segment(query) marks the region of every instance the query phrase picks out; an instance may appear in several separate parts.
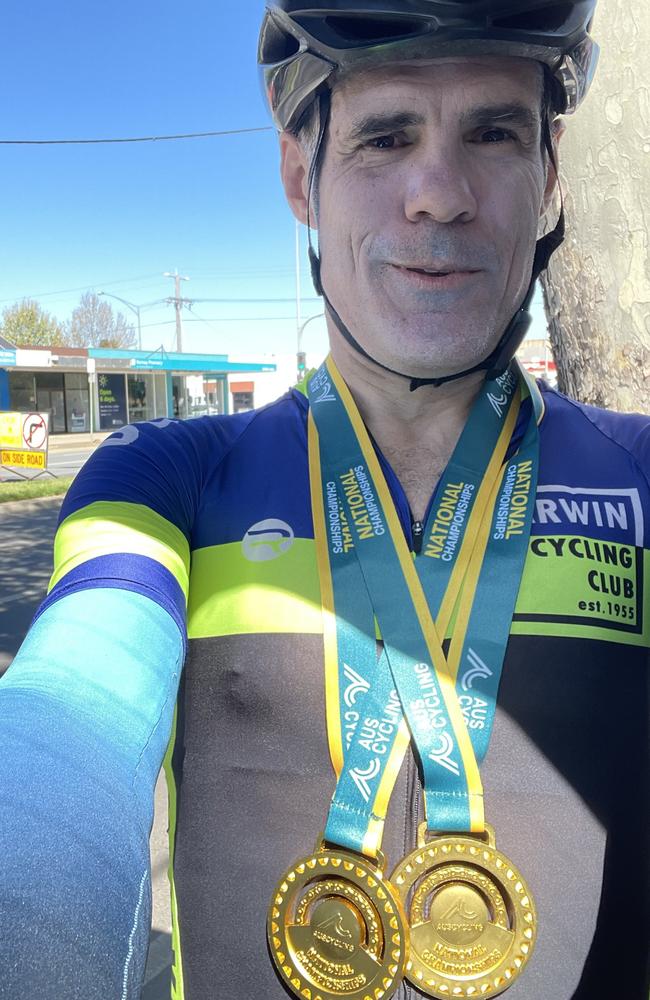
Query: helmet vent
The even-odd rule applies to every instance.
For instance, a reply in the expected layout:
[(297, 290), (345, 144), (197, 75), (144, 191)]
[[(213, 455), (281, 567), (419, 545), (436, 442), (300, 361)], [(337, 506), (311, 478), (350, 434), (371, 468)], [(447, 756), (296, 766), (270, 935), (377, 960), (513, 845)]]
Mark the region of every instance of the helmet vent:
[(270, 19), (264, 25), (260, 41), (260, 60), (267, 64), (281, 63), (293, 56), (299, 51), (300, 45), (299, 41)]
[(414, 20), (402, 17), (394, 18), (369, 18), (365, 16), (356, 17), (352, 16), (344, 17), (331, 16), (324, 19), (327, 26), (340, 40), (349, 44), (367, 44), (394, 39), (399, 39), (424, 33), (429, 27), (424, 19)]
[(560, 3), (539, 9), (493, 19), (492, 23), (494, 27), (510, 30), (514, 30), (547, 32), (556, 30), (561, 28), (571, 21), (573, 14), (573, 3)]

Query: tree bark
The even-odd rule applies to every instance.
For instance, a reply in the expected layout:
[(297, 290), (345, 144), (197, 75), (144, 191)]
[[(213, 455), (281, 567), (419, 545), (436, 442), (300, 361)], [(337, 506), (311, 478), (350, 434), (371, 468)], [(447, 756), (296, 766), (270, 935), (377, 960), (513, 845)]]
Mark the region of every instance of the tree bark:
[(561, 142), (561, 177), (567, 221), (567, 237), (542, 279), (552, 349), (558, 368), (559, 389), (578, 400), (621, 410), (650, 411), (650, 86), (650, 20), (646, 0), (600, 0), (593, 29), (601, 48), (600, 62), (592, 89), (574, 118), (567, 119), (567, 131)]

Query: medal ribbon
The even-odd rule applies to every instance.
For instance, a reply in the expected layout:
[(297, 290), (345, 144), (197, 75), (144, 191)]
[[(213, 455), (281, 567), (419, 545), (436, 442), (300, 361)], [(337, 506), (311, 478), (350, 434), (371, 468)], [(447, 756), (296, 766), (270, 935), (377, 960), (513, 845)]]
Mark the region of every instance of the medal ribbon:
[(375, 858), (380, 847), (388, 804), (410, 738), (385, 652), (378, 653), (374, 613), (354, 547), (352, 533), (335, 484), (322, 476), (316, 426), (310, 416), (308, 427), (311, 496), (323, 610), (327, 725), (330, 755), (337, 778), (337, 784), (330, 808), (325, 834), (326, 840)]
[[(355, 404), (330, 358), (310, 382), (309, 456), (316, 539), (324, 607), (328, 721), (331, 755), (338, 779), (326, 830), (326, 839), (374, 856), (378, 849), (388, 802), (410, 735), (416, 744), (424, 771), (426, 813), (430, 829), (482, 831), (483, 827), (482, 790), (477, 762), (487, 750), (501, 667), (529, 533), (536, 473), (537, 424), (530, 419), (521, 453), (501, 476), (502, 465), (520, 406), (519, 374), (516, 367), (484, 386), (444, 474), (425, 529), (425, 552), (418, 575), (375, 453)], [(479, 675), (492, 681), (494, 697), (474, 700), (466, 693)], [(506, 549), (508, 553), (506, 576), (494, 588), (494, 560)], [(458, 603), (448, 664), (440, 643)], [(373, 610), (384, 638), (384, 651), (378, 659), (375, 650)], [(518, 518), (503, 531), (501, 523), (516, 495)], [(475, 599), (478, 592), (485, 598), (493, 588), (498, 592), (488, 608)], [(499, 615), (499, 639), (492, 641), (495, 609)], [(489, 667), (476, 649), (477, 643), (493, 665)], [(461, 708), (472, 711), (466, 729)], [(458, 667), (468, 657), (471, 669), (459, 672)], [(453, 688), (458, 673), (459, 695)], [(399, 707), (409, 721), (407, 730)], [(431, 613), (437, 611), (437, 629)]]

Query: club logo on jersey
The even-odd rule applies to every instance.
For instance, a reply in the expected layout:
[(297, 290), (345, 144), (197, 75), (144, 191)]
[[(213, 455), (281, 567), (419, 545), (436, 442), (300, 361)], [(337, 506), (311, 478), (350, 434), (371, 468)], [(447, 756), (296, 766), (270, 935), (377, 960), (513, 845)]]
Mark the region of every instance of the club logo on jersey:
[(242, 541), (242, 549), (244, 557), (251, 562), (260, 562), (272, 560), (281, 556), (293, 546), (294, 536), (293, 529), (285, 521), (273, 518), (269, 518), (253, 524), (247, 531)]
[(533, 624), (536, 634), (563, 634), (567, 625), (598, 629), (598, 634), (588, 633), (595, 638), (616, 641), (625, 633), (629, 642), (641, 644), (646, 641), (649, 624), (645, 599), (644, 514), (638, 489), (581, 487), (561, 485), (541, 485), (537, 490), (530, 546), (513, 619), (516, 630), (526, 633), (528, 621)]
[(474, 681), (487, 678), (492, 676), (492, 672), (482, 659), (478, 655), (470, 646), (467, 655), (467, 659), (470, 665), (469, 669), (465, 672), (461, 679), (461, 686), (464, 691), (467, 691), (473, 687)]
[(344, 702), (349, 709), (355, 704), (358, 695), (367, 693), (370, 688), (370, 684), (351, 667), (347, 664), (344, 664), (344, 675), (348, 683), (344, 693)]
[(350, 769), (350, 774), (362, 797), (367, 804), (369, 802), (372, 792), (370, 784), (377, 776), (381, 768), (381, 764), (379, 758), (375, 756), (366, 769), (354, 768)]
[(541, 527), (544, 533), (574, 533), (639, 546), (643, 546), (643, 513), (638, 489), (619, 489), (577, 488), (560, 485), (542, 486), (537, 487), (533, 524)]
[(431, 750), (428, 755), (432, 761), (449, 771), (457, 777), (460, 773), (459, 765), (451, 756), (454, 746), (452, 739), (448, 733), (442, 732), (437, 735), (439, 746), (435, 749)]

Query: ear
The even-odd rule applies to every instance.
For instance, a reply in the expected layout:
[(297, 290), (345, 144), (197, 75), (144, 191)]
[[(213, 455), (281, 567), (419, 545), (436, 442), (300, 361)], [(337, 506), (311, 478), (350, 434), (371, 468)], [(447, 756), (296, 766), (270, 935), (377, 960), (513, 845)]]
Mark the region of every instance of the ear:
[[(294, 215), (301, 223), (307, 225), (307, 208), (309, 165), (303, 147), (295, 136), (284, 131), (280, 136), (281, 166), (281, 176), (287, 200)], [(313, 227), (313, 216), (311, 220)]]
[[(546, 179), (542, 203), (540, 207), (540, 217), (543, 217), (550, 207), (558, 182), (558, 177), (554, 165), (546, 153)], [(559, 169), (559, 144), (563, 135), (566, 130), (566, 125), (562, 119), (556, 119), (551, 125), (551, 136), (553, 149), (556, 163)]]

